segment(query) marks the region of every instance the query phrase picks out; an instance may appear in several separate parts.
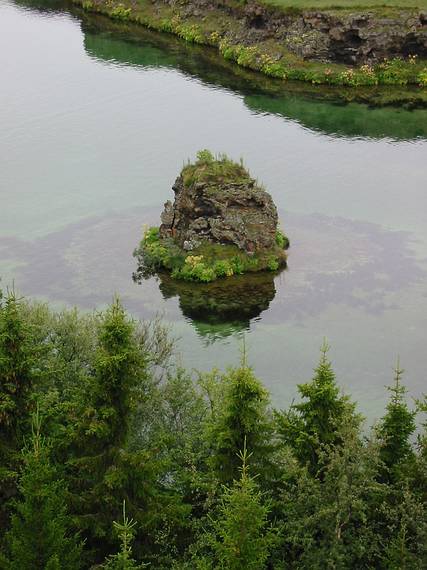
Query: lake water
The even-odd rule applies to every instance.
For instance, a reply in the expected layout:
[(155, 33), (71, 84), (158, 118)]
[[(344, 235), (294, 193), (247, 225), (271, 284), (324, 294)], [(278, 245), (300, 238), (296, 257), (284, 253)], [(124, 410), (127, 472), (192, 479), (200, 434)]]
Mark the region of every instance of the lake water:
[[(0, 272), (3, 287), (13, 282), (20, 293), (54, 303), (56, 307), (75, 305), (87, 309), (105, 306), (117, 291), (132, 315), (148, 319), (160, 312), (171, 325), (185, 367), (200, 369), (237, 364), (243, 337), (256, 372), (269, 388), (277, 405), (287, 405), (296, 394), (295, 384), (310, 379), (323, 338), (327, 336), (339, 384), (354, 397), (371, 420), (381, 413), (397, 354), (406, 371), (405, 380), (411, 394), (418, 397), (425, 388), (427, 365), (426, 335), (427, 317), (427, 110), (377, 109), (354, 103), (346, 105), (304, 93), (298, 85), (287, 88), (219, 60), (212, 51), (189, 46), (173, 38), (131, 28), (126, 30), (102, 18), (69, 13), (54, 4), (20, 4), (0, 0)], [(233, 311), (227, 311), (227, 291), (217, 289), (200, 296), (200, 290), (154, 279), (137, 284), (131, 280), (135, 264), (132, 253), (140, 238), (143, 224), (157, 223), (164, 202), (172, 197), (171, 186), (183, 163), (203, 147), (244, 159), (252, 174), (264, 183), (278, 205), (282, 226), (291, 239), (289, 268), (278, 276), (260, 276), (249, 286), (239, 281)]]

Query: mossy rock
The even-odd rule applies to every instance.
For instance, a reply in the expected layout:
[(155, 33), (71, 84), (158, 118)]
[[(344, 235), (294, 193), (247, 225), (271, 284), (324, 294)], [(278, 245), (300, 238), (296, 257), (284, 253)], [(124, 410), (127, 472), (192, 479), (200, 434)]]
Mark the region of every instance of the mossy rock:
[(249, 174), (242, 163), (235, 163), (224, 155), (215, 157), (207, 150), (199, 152), (195, 163), (186, 165), (174, 185), (175, 199), (173, 205), (169, 200), (165, 205), (160, 228), (151, 228), (145, 232), (139, 248), (134, 252), (139, 260), (138, 275), (146, 276), (163, 269), (170, 272), (172, 278), (206, 283), (222, 278), (265, 270), (276, 271), (286, 265), (286, 251), (289, 245), (288, 239), (278, 228), (277, 210), (270, 195)]

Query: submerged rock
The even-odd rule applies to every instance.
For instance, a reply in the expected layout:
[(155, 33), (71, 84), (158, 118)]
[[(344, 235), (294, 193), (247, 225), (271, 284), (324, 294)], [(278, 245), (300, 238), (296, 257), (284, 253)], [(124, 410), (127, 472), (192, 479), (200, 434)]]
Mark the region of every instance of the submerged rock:
[(265, 270), (275, 271), (286, 264), (286, 251), (289, 241), (278, 228), (278, 216), (276, 207), (269, 193), (250, 176), (242, 163), (235, 163), (224, 155), (214, 158), (210, 151), (200, 151), (195, 163), (186, 165), (173, 186), (175, 197), (174, 202), (167, 201), (161, 216), (161, 226), (147, 231), (136, 254), (140, 262), (139, 273), (148, 275), (161, 269), (171, 270), (172, 278), (193, 281), (209, 282), (221, 277), (228, 277), (232, 275)]

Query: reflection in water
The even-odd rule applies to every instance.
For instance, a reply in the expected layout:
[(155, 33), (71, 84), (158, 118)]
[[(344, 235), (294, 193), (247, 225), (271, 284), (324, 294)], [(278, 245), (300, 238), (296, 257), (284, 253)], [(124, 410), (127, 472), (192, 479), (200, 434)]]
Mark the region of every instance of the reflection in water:
[[(308, 85), (303, 83), (283, 83), (240, 68), (221, 59), (214, 50), (187, 44), (173, 37), (149, 31), (137, 26), (117, 24), (103, 17), (82, 15), (82, 28), (86, 52), (98, 60), (135, 66), (176, 68), (207, 83), (230, 89), (243, 95), (245, 104), (256, 113), (276, 114), (295, 121), (310, 129), (337, 136), (373, 138), (388, 138), (398, 140), (412, 140), (418, 138), (427, 138), (427, 109), (416, 109), (412, 110), (387, 106), (377, 107), (352, 102), (355, 98), (355, 92)], [(384, 97), (391, 98), (395, 88), (376, 88), (378, 102)], [(419, 89), (413, 88), (414, 98), (421, 98), (422, 94)], [(423, 102), (427, 107), (427, 99)]]
[(167, 272), (158, 274), (160, 291), (165, 299), (178, 296), (180, 309), (185, 317), (191, 319), (200, 335), (214, 338), (227, 336), (233, 333), (249, 329), (250, 321), (258, 317), (263, 311), (267, 310), (275, 295), (274, 274), (270, 272), (259, 273), (237, 276), (207, 284), (199, 284), (173, 280)]
[[(391, 106), (375, 106), (353, 102), (358, 96), (362, 101), (375, 94), (373, 101), (392, 102), (394, 96), (398, 97), (400, 88), (390, 87), (359, 90), (357, 97), (354, 90), (315, 86), (299, 82), (284, 83), (241, 68), (221, 58), (214, 49), (188, 44), (171, 35), (152, 32), (140, 26), (115, 22), (101, 15), (85, 13), (64, 3), (62, 9), (71, 9), (81, 21), (85, 49), (88, 55), (102, 62), (148, 68), (170, 68), (177, 69), (210, 85), (223, 87), (241, 95), (247, 107), (256, 113), (275, 114), (299, 123), (309, 129), (336, 136), (374, 138), (388, 138), (396, 140), (427, 139), (427, 108), (410, 110)], [(60, 11), (61, 0), (18, 0), (17, 4), (42, 11)], [(413, 91), (414, 102), (422, 100), (427, 107), (427, 98), (419, 88), (405, 88), (406, 93)]]

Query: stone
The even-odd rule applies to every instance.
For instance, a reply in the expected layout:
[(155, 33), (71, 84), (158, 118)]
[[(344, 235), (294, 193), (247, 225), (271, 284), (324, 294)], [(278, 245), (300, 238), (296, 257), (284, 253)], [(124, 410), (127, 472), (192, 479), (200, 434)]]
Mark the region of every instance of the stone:
[(236, 246), (247, 253), (273, 248), (275, 244), (278, 219), (277, 210), (269, 193), (267, 192), (236, 163), (234, 174), (229, 162), (226, 167), (230, 171), (227, 176), (222, 175), (220, 167), (217, 178), (205, 174), (203, 167), (192, 166), (195, 178), (186, 183), (185, 172), (178, 177), (173, 186), (175, 197), (174, 203), (167, 201), (161, 217), (160, 236), (173, 238), (179, 246), (188, 251), (194, 249), (195, 245), (204, 241), (219, 244)]

